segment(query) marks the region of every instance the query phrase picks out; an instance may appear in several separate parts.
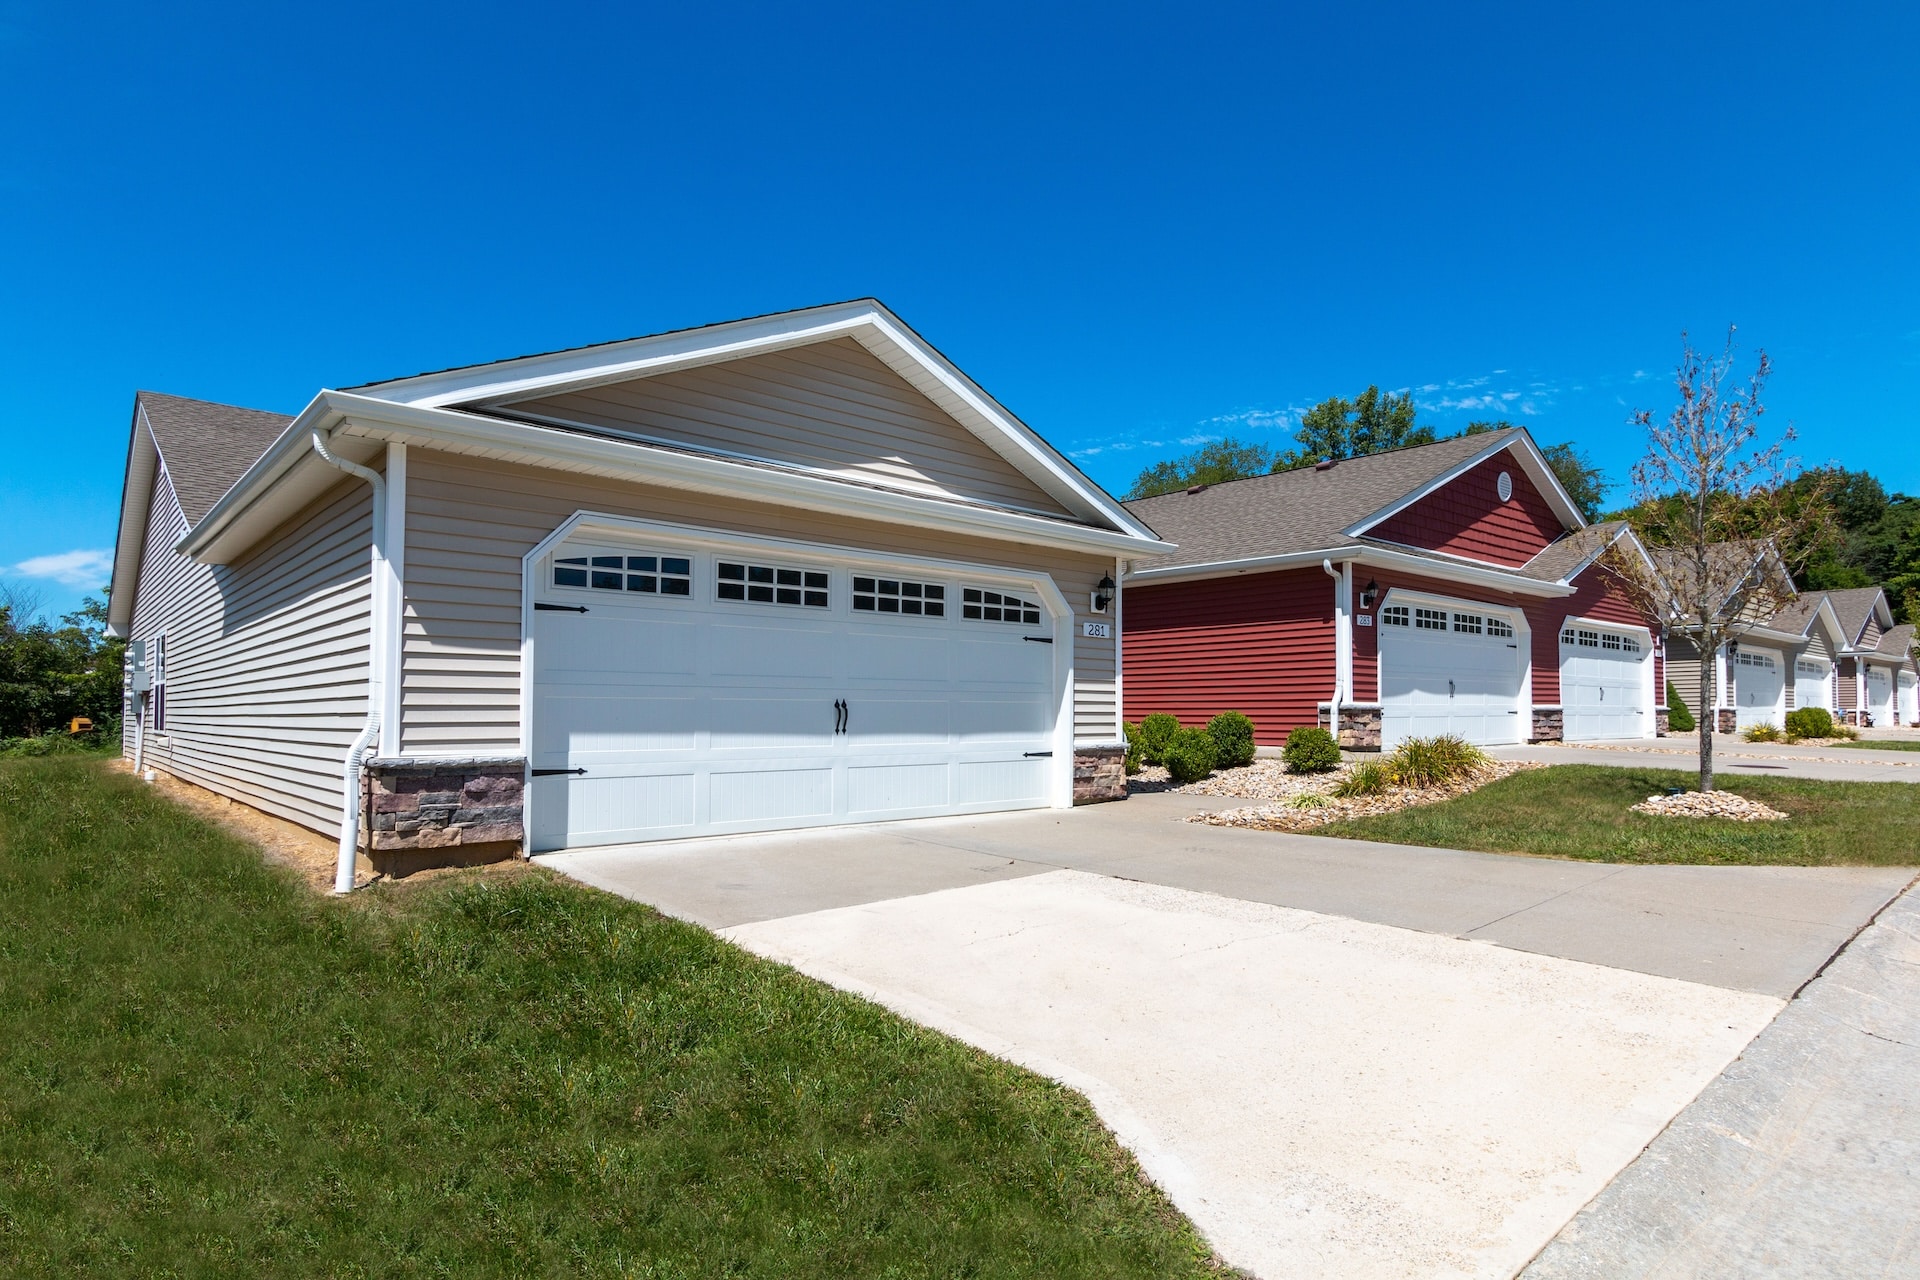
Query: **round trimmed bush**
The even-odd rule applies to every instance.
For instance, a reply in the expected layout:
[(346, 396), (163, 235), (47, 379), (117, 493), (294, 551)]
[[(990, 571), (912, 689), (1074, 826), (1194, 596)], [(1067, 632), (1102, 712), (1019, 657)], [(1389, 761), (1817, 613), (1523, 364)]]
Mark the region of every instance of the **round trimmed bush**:
[(1825, 738), (1833, 736), (1834, 723), (1828, 709), (1820, 707), (1802, 707), (1788, 713), (1785, 719), (1786, 732), (1790, 738)]
[(1256, 755), (1254, 723), (1242, 713), (1230, 711), (1214, 716), (1208, 723), (1206, 731), (1215, 744), (1215, 768), (1237, 768), (1250, 764)]
[(1181, 728), (1178, 719), (1170, 714), (1158, 713), (1144, 717), (1139, 726), (1145, 763), (1151, 765), (1164, 765), (1164, 752), (1168, 744)]
[(1179, 729), (1167, 744), (1163, 752), (1163, 761), (1174, 784), (1197, 782), (1209, 776), (1215, 766), (1215, 749), (1212, 737), (1202, 729)]
[(1291, 731), (1283, 750), (1283, 760), (1287, 771), (1298, 773), (1324, 773), (1338, 768), (1341, 762), (1340, 750), (1333, 736), (1327, 729), (1316, 726), (1301, 726)]

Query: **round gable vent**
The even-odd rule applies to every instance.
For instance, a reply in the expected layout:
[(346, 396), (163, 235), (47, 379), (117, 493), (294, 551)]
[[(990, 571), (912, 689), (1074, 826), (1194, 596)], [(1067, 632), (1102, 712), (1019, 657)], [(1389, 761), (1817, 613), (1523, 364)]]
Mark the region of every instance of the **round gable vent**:
[(1513, 483), (1510, 473), (1504, 471), (1499, 474), (1497, 482), (1497, 491), (1501, 502), (1510, 501), (1513, 491)]

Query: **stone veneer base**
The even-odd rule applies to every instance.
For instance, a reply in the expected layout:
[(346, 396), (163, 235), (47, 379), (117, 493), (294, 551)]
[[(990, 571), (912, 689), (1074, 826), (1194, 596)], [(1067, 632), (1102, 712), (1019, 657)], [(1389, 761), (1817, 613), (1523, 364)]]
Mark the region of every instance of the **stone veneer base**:
[(1532, 712), (1529, 742), (1552, 742), (1564, 740), (1564, 713), (1561, 707), (1535, 707)]
[(1075, 749), (1073, 761), (1073, 802), (1075, 806), (1127, 799), (1127, 786), (1124, 768), (1125, 746), (1105, 747), (1080, 747)]
[[(1382, 748), (1382, 707), (1378, 704), (1352, 703), (1340, 707), (1340, 727), (1335, 737), (1339, 746), (1346, 750), (1379, 752)], [(1328, 728), (1331, 716), (1331, 705), (1322, 703), (1317, 710), (1317, 722), (1320, 728)]]
[(524, 758), (494, 757), (435, 760), (376, 758), (365, 762), (367, 842), (376, 867), (392, 875), (434, 866), (489, 862), (516, 855), (524, 846)]
[(1663, 706), (1656, 711), (1656, 737), (1663, 738), (1670, 736), (1670, 710)]

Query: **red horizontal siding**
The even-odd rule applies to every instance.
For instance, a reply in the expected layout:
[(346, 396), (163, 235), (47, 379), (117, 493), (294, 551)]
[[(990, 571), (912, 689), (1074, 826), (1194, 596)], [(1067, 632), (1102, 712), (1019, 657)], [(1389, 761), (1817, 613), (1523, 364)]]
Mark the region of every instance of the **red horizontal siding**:
[(1130, 720), (1156, 713), (1173, 714), (1185, 725), (1200, 725), (1219, 712), (1236, 709), (1253, 719), (1259, 744), (1280, 745), (1293, 727), (1318, 723), (1318, 704), (1331, 696), (1334, 678), (1333, 582), (1321, 569), (1250, 574), (1182, 583), (1129, 586), (1125, 595), (1123, 636), (1126, 709)]
[[(1514, 567), (1525, 564), (1564, 532), (1563, 524), (1510, 452), (1504, 450), (1366, 532), (1371, 537)], [(1502, 502), (1497, 491), (1498, 475), (1503, 471), (1511, 475), (1512, 499)]]

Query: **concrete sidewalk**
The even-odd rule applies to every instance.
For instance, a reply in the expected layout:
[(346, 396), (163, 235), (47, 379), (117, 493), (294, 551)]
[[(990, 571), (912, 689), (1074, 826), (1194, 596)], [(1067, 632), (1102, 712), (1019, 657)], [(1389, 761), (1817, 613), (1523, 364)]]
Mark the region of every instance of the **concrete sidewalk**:
[(1653, 1277), (1693, 1280), (1758, 1277), (1920, 1276), (1920, 891), (1909, 891), (1886, 909), (1628, 1169), (1567, 1226), (1524, 1274), (1532, 1280)]
[(1180, 820), (1192, 811), (1240, 802), (1160, 793), (1102, 806), (579, 851), (536, 859), (583, 881), (715, 928), (1070, 869), (1485, 942), (1520, 950), (1736, 989), (1787, 997), (1914, 875), (1910, 869), (1623, 866), (1402, 846), (1204, 826)]

